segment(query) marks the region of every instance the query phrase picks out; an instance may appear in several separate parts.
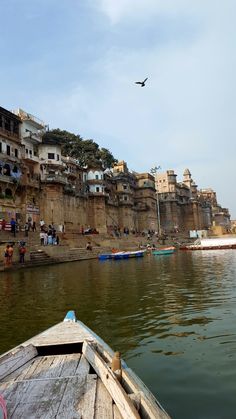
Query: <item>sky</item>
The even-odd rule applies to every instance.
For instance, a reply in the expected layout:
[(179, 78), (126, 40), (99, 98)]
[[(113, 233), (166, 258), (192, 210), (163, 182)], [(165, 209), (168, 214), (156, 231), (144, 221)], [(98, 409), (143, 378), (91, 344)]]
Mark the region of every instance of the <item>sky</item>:
[[(129, 169), (138, 172), (149, 172), (152, 167), (161, 166), (160, 173), (172, 168), (178, 176), (177, 180), (182, 182), (184, 169), (188, 168), (199, 189), (211, 188), (216, 191), (219, 204), (230, 209), (231, 219), (236, 219), (235, 176), (234, 170), (236, 151), (235, 133), (236, 67), (236, 28), (235, 24), (236, 0), (30, 0), (0, 0), (1, 10), (0, 43), (0, 106), (10, 110), (19, 107), (45, 121), (51, 129), (58, 128), (80, 134), (85, 139), (92, 139), (102, 147), (108, 148), (117, 159), (126, 161)], [(134, 83), (147, 77), (147, 82), (144, 88)]]

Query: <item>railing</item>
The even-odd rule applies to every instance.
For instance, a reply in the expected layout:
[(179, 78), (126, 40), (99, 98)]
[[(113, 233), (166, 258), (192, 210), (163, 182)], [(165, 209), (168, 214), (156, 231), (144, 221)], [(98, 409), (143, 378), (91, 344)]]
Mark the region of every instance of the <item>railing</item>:
[(39, 157), (34, 155), (32, 155), (25, 153), (23, 157), (23, 159), (33, 161), (38, 163), (39, 161)]
[(38, 143), (40, 142), (41, 144), (42, 140), (42, 136), (44, 132), (43, 130), (42, 133), (35, 133), (30, 131), (26, 131), (23, 135), (24, 140), (25, 139), (29, 139)]
[(42, 182), (55, 183), (61, 183), (66, 184), (68, 183), (67, 180), (68, 179), (63, 176), (58, 174), (44, 174), (43, 176), (42, 174), (41, 180)]
[(4, 175), (0, 174), (0, 181), (2, 182), (11, 183), (15, 183), (17, 182), (15, 177), (11, 176)]
[(0, 128), (0, 133), (7, 137), (9, 137), (9, 138), (14, 140), (20, 142), (20, 137), (18, 133), (15, 133), (2, 128), (1, 126)]

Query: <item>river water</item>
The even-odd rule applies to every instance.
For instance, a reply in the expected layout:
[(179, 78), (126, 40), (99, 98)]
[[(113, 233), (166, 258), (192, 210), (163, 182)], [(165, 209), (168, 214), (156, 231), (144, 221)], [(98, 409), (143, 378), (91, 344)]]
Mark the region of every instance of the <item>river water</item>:
[(147, 255), (143, 258), (119, 261), (108, 261), (100, 262), (96, 260), (69, 263), (25, 270), (26, 271), (0, 273), (0, 354), (61, 320), (69, 309), (75, 309), (78, 317), (98, 334), (115, 350), (120, 350), (123, 357), (152, 391), (171, 416), (178, 419), (218, 419), (235, 418), (236, 405), (236, 250), (220, 250), (214, 251), (178, 252), (174, 255), (158, 256)]

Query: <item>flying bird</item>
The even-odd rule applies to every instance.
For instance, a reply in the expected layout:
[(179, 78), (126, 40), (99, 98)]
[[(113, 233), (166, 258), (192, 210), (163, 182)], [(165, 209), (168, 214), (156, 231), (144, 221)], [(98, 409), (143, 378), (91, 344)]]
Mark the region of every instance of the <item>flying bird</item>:
[(134, 83), (137, 84), (141, 85), (141, 87), (144, 87), (146, 82), (148, 78), (145, 78), (142, 82), (138, 81)]

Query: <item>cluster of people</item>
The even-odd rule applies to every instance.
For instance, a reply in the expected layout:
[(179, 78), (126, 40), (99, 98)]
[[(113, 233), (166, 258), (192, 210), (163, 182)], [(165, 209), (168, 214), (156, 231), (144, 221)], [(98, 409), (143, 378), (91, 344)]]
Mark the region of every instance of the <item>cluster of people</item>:
[[(14, 248), (14, 244), (12, 243), (8, 243), (10, 244), (7, 244), (5, 249), (4, 252), (4, 266), (7, 267), (12, 267)], [(19, 244), (18, 248), (19, 256), (19, 263), (25, 264), (26, 243), (24, 241), (20, 241)]]
[(59, 245), (59, 235), (58, 237), (55, 227), (52, 225), (48, 225), (50, 226), (46, 227), (45, 223), (41, 224), (42, 219), (40, 222), (40, 242), (41, 246), (52, 245)]
[(28, 218), (24, 225), (20, 225), (18, 221), (14, 218), (12, 217), (10, 221), (11, 222), (6, 222), (5, 218), (1, 220), (1, 230), (3, 231), (8, 230), (9, 227), (8, 227), (10, 223), (10, 230), (13, 236), (16, 237), (16, 233), (20, 231), (20, 230), (25, 232), (25, 235), (27, 238), (29, 230), (30, 231), (36, 231), (36, 222), (31, 219), (31, 217)]

